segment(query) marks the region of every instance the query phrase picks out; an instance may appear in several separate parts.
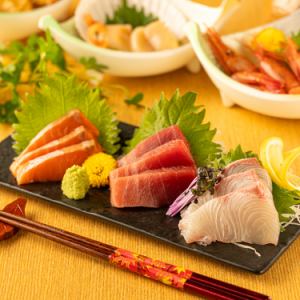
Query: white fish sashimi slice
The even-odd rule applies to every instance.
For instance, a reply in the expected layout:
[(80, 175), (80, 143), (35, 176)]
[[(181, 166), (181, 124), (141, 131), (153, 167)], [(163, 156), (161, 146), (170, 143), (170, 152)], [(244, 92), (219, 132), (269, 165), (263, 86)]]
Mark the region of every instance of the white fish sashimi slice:
[(259, 162), (254, 156), (253, 158), (251, 158), (241, 159), (233, 162), (226, 166), (226, 167), (223, 172), (224, 177), (225, 177), (238, 173), (244, 172), (251, 169), (256, 168), (261, 168), (262, 170), (262, 167)]
[(227, 243), (245, 242), (253, 244), (261, 244), (259, 245), (272, 244), (277, 245), (280, 231), (280, 226), (278, 214), (273, 202), (268, 198), (272, 196), (263, 183), (258, 183), (250, 188), (246, 191), (237, 191), (208, 201), (193, 212), (182, 219), (179, 224), (179, 228), (187, 243), (197, 242), (206, 245), (216, 241)]
[(217, 184), (215, 186), (215, 197), (223, 196), (229, 193), (246, 188), (256, 183), (261, 182), (265, 183), (271, 192), (272, 190), (272, 182), (266, 170), (262, 168), (254, 168), (248, 170), (244, 172), (234, 174), (224, 178)]
[(187, 217), (190, 214), (196, 210), (208, 201), (212, 199), (213, 199), (214, 195), (212, 195), (208, 190), (206, 193), (201, 196), (197, 197), (197, 199), (190, 203), (190, 205), (181, 211), (181, 218)]

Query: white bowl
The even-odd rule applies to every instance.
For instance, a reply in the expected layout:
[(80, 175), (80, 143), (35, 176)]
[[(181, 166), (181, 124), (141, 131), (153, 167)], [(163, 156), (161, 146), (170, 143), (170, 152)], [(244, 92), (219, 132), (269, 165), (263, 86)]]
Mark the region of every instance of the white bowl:
[[(234, 80), (219, 69), (207, 43), (200, 30), (198, 25), (194, 23), (189, 23), (186, 29), (188, 37), (199, 60), (209, 76), (220, 92), (223, 104), (228, 107), (237, 104), (247, 109), (263, 114), (275, 117), (294, 119), (300, 118), (300, 95), (290, 95), (274, 94), (257, 90)], [(222, 39), (227, 45), (238, 51), (239, 47), (240, 41), (260, 31), (264, 28), (271, 26), (282, 30), (287, 34), (294, 32), (298, 32), (300, 28), (300, 9), (292, 15), (271, 23), (243, 32), (226, 36)]]
[(70, 7), (73, 0), (59, 0), (53, 4), (39, 8), (24, 12), (12, 13), (0, 13), (0, 42), (6, 42), (27, 37), (31, 34), (38, 32), (38, 22), (40, 18), (45, 15), (52, 15), (55, 19), (59, 20), (63, 20), (68, 16), (70, 12)]
[(67, 52), (76, 58), (87, 57), (95, 57), (97, 62), (107, 66), (106, 73), (117, 76), (134, 77), (156, 75), (175, 70), (188, 64), (194, 57), (194, 52), (190, 43), (188, 43), (177, 48), (168, 50), (153, 52), (131, 52), (121, 51), (97, 47), (82, 40), (76, 35), (74, 24), (74, 20), (71, 20), (61, 25), (60, 25), (50, 16), (45, 16), (40, 19), (39, 27), (44, 30), (49, 29), (56, 42)]

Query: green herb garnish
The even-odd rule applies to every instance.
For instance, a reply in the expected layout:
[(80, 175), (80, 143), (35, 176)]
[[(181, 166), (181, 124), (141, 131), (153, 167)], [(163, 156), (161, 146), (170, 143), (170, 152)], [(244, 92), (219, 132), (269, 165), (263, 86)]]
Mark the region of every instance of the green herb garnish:
[(26, 102), (21, 106), (21, 111), (16, 113), (18, 123), (14, 125), (15, 133), (13, 134), (14, 144), (14, 148), (18, 154), (24, 149), (35, 135), (48, 124), (64, 115), (74, 108), (78, 108), (98, 129), (100, 133), (99, 140), (105, 151), (110, 154), (114, 154), (119, 148), (119, 134), (118, 123), (115, 115), (105, 100), (100, 98), (101, 93), (99, 89), (91, 89), (84, 83), (80, 82), (74, 76), (58, 74), (46, 79), (35, 92), (34, 94), (29, 96)]
[(153, 16), (151, 13), (147, 14), (145, 13), (143, 8), (138, 9), (135, 5), (130, 6), (129, 4), (128, 6), (127, 0), (123, 0), (121, 4), (116, 10), (111, 18), (108, 16), (106, 16), (106, 24), (129, 24), (134, 28), (140, 26), (144, 26), (152, 22), (157, 20), (157, 17)]
[(209, 164), (213, 167), (218, 168), (223, 168), (230, 163), (235, 161), (237, 160), (254, 157), (258, 158), (258, 157), (254, 152), (250, 151), (248, 151), (244, 152), (240, 144), (234, 149), (232, 149), (227, 152), (223, 152), (216, 155), (215, 159), (211, 159)]
[(102, 64), (97, 63), (96, 59), (93, 57), (88, 57), (90, 58), (85, 57), (81, 57), (79, 62), (87, 68), (85, 69), (91, 69), (95, 70), (99, 72), (101, 72), (106, 69), (108, 67)]
[(145, 108), (143, 107), (145, 106), (140, 103), (143, 99), (144, 98), (144, 94), (140, 92), (138, 93), (131, 98), (128, 98), (124, 100), (125, 103), (129, 105), (133, 105), (137, 107), (138, 108)]
[(294, 191), (290, 191), (277, 185), (277, 184), (273, 182), (272, 186), (273, 197), (275, 206), (279, 214), (280, 222), (285, 222), (289, 220), (289, 217), (286, 215), (292, 215), (295, 213), (294, 212), (291, 208), (292, 206), (300, 204), (300, 196)]
[(193, 92), (189, 92), (181, 96), (178, 90), (177, 90), (169, 101), (164, 94), (162, 94), (159, 101), (149, 110), (145, 114), (140, 127), (136, 129), (133, 137), (127, 144), (124, 152), (128, 152), (134, 148), (138, 143), (162, 129), (177, 124), (182, 132), (188, 140), (192, 154), (198, 166), (203, 166), (207, 164), (207, 160), (209, 156), (212, 157), (221, 151), (220, 149), (220, 145), (211, 141), (216, 133), (216, 129), (210, 129), (210, 123), (203, 123), (205, 115), (205, 109), (201, 109), (201, 106), (195, 106), (195, 103), (197, 95)]
[(196, 185), (196, 188), (192, 189), (192, 193), (197, 196), (201, 196), (202, 195), (207, 191), (208, 191), (212, 194), (214, 194), (214, 188), (217, 183), (222, 179), (222, 174), (221, 174), (223, 169), (220, 169), (212, 167), (199, 167), (198, 170), (198, 177)]
[(297, 45), (300, 50), (300, 31), (297, 33), (293, 33), (291, 37), (293, 41), (297, 44)]

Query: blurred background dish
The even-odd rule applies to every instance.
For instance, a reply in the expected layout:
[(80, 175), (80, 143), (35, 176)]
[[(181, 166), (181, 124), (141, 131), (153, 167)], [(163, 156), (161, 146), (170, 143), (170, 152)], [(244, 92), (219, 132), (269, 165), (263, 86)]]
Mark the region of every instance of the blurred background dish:
[[(213, 82), (219, 90), (222, 98), (223, 104), (229, 107), (236, 104), (256, 112), (271, 116), (285, 118), (290, 118), (295, 119), (300, 117), (300, 113), (299, 109), (300, 103), (300, 95), (274, 94), (256, 89), (237, 82), (227, 75), (219, 68), (207, 42), (204, 36), (201, 32), (198, 25), (194, 23), (190, 23), (187, 30), (187, 34), (199, 60)], [(299, 21), (300, 15), (300, 10), (297, 10), (291, 15), (271, 23), (247, 31), (225, 36), (222, 39), (225, 44), (237, 52), (241, 51), (240, 45), (246, 40), (253, 36), (265, 28), (272, 27), (282, 30), (285, 34), (290, 35), (300, 30), (300, 25)]]
[(9, 2), (5, 1), (1, 2), (3, 4), (0, 8), (0, 42), (9, 42), (15, 40), (24, 38), (30, 35), (30, 34), (38, 32), (38, 22), (40, 18), (45, 15), (50, 15), (57, 20), (64, 20), (70, 15), (71, 9), (72, 0), (58, 0), (54, 2), (50, 1), (45, 3), (48, 5), (40, 5), (44, 3), (44, 2), (39, 0), (34, 2), (29, 2), (19, 0), (25, 5), (19, 5), (12, 6)]
[[(97, 62), (107, 66), (106, 72), (113, 75), (131, 77), (156, 75), (175, 70), (188, 64), (194, 57), (194, 52), (189, 42), (184, 42), (184, 38), (185, 34), (183, 28), (187, 24), (188, 20), (180, 10), (169, 1), (165, 0), (137, 1), (128, 0), (128, 5), (135, 6), (140, 12), (141, 8), (148, 16), (150, 14), (163, 23), (167, 28), (180, 42), (177, 47), (171, 47), (171, 49), (161, 48), (163, 50), (148, 52), (131, 52), (125, 48), (119, 48), (119, 50), (100, 47), (85, 41), (87, 26), (85, 22), (85, 16), (89, 15), (96, 21), (105, 25), (107, 18), (114, 18), (114, 12), (122, 5), (122, 1), (104, 1), (82, 1), (76, 10), (74, 19), (60, 25), (50, 16), (43, 17), (40, 21), (40, 28), (44, 30), (49, 29), (55, 39), (65, 51), (77, 58), (84, 57), (95, 57)], [(196, 72), (200, 68), (194, 68)], [(193, 63), (198, 65), (198, 62)]]

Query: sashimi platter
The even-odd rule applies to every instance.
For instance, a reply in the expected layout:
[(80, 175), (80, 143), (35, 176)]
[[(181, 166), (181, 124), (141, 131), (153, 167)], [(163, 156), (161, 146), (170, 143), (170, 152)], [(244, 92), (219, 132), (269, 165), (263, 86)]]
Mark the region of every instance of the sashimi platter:
[(256, 273), (264, 273), (300, 233), (299, 220), (299, 206), (300, 200), (295, 183), (296, 174), (286, 171), (297, 155), (287, 161), (283, 159), (278, 170), (278, 160), (274, 161), (274, 154), (284, 150), (280, 138), (270, 138), (261, 145), (260, 153), (245, 152), (240, 145), (226, 152), (214, 139), (216, 129), (204, 122), (205, 110), (195, 104), (198, 95), (190, 91), (182, 95), (177, 89), (169, 100), (163, 93), (153, 107), (147, 110), (139, 127), (118, 122), (110, 106), (97, 89), (92, 89), (71, 75), (53, 75), (40, 85), (37, 91), (24, 102), (16, 115), (17, 121), (14, 125), (15, 133), (0, 144), (0, 185), (30, 195), (130, 228), (188, 250), (211, 257)]
[[(69, 208), (83, 214), (116, 224), (171, 244), (176, 247), (259, 274), (266, 272), (280, 256), (300, 234), (300, 173), (296, 163), (300, 153), (300, 148), (285, 150), (283, 140), (278, 137), (270, 137), (263, 141), (257, 154), (241, 145), (232, 145), (232, 149), (225, 149), (215, 137), (217, 130), (206, 120), (205, 111), (197, 94), (193, 92), (183, 93), (177, 89), (170, 95), (165, 95), (163, 91), (152, 107), (145, 108), (141, 102), (143, 97), (140, 93), (130, 98), (128, 92), (124, 101), (136, 109), (144, 109), (142, 120), (138, 126), (120, 122), (111, 106), (110, 97), (113, 87), (104, 84), (103, 73), (107, 66), (99, 64), (95, 57), (83, 57), (79, 60), (66, 53), (52, 37), (51, 30), (39, 35), (32, 35), (26, 40), (12, 43), (0, 51), (0, 123), (11, 123), (13, 128), (13, 134), (0, 143), (0, 186), (59, 205)], [(300, 33), (288, 37), (278, 30), (266, 28), (251, 45), (260, 45), (254, 54), (261, 59), (259, 66), (254, 64), (225, 46), (217, 33), (211, 28), (205, 35), (219, 64), (234, 80), (232, 84), (240, 86), (241, 82), (264, 93), (299, 94), (300, 76)], [(80, 17), (81, 22), (88, 33), (84, 43), (88, 42), (105, 53), (130, 50), (133, 56), (138, 52), (152, 52), (154, 58), (163, 51), (180, 51), (181, 47), (190, 47), (186, 39), (180, 40), (157, 17), (131, 7), (123, 0), (123, 6), (103, 24), (90, 14)], [(265, 60), (266, 55), (285, 71), (277, 74)], [(144, 24), (132, 24), (131, 14)], [(279, 54), (278, 49), (283, 53), (287, 53), (289, 59)], [(275, 44), (275, 51), (268, 46)]]

